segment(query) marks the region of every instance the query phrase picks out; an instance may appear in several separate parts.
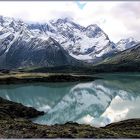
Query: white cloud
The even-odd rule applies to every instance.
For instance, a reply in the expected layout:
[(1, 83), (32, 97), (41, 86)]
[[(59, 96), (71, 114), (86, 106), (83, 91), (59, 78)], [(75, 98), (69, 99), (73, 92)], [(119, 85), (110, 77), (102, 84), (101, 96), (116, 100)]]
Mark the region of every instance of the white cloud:
[(122, 38), (125, 38), (130, 36), (134, 37), (139, 40), (140, 40), (139, 32), (140, 30), (140, 2), (96, 2), (98, 1), (90, 2), (86, 2), (86, 4), (82, 9), (78, 6), (76, 1), (60, 2), (53, 1), (43, 2), (44, 1), (38, 2), (31, 2), (33, 1), (27, 2), (23, 1), (17, 2), (7, 2), (1, 1), (0, 4), (0, 15), (8, 16), (11, 17), (20, 18), (23, 20), (33, 22), (46, 22), (51, 19), (58, 18), (66, 17), (70, 17), (80, 24), (86, 26), (90, 24), (97, 24), (107, 33), (111, 40), (116, 42)]

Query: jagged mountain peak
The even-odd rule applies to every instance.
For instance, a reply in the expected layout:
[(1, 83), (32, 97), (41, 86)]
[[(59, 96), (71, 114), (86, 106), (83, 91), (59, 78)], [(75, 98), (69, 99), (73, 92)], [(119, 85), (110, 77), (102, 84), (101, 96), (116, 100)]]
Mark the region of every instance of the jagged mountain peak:
[[(102, 29), (95, 24), (89, 25), (88, 27), (84, 27), (76, 23), (70, 19), (69, 18), (65, 18), (63, 19), (59, 19), (45, 23), (33, 23), (29, 24), (21, 22), (19, 25), (19, 21), (14, 20), (16, 26), (15, 26), (11, 28), (9, 24), (9, 30), (12, 30), (12, 33), (21, 32), (21, 36), (23, 34), (25, 38), (25, 40), (31, 36), (33, 36), (44, 39), (45, 40), (49, 37), (53, 38), (55, 40), (60, 44), (62, 45), (62, 46), (69, 54), (77, 59), (88, 60), (95, 59), (95, 58), (103, 56), (103, 55), (108, 53), (111, 49), (112, 52), (113, 45), (107, 36), (102, 30)], [(22, 33), (21, 31), (22, 29)]]
[(122, 43), (133, 42), (131, 41), (137, 42), (137, 40), (132, 37), (128, 37), (130, 38), (125, 38), (120, 40), (118, 43), (120, 42)]
[(92, 24), (90, 25), (89, 25), (85, 28), (88, 29), (95, 30), (97, 27), (100, 31), (102, 29), (96, 24)]
[(105, 37), (104, 38), (109, 40), (109, 38), (105, 32), (96, 24), (92, 24), (88, 26), (87, 26), (84, 31), (85, 31), (88, 37), (91, 38), (97, 38), (101, 36)]
[(82, 30), (85, 28), (77, 23), (76, 24), (72, 18), (58, 18), (60, 19), (50, 20), (49, 22), (51, 25), (61, 29), (62, 27), (64, 30), (69, 29), (73, 30), (74, 29)]
[[(80, 25), (76, 22), (69, 18), (61, 18), (53, 20), (51, 20), (45, 23), (25, 23), (21, 20), (17, 20), (13, 18), (9, 18), (1, 16), (0, 17), (0, 55), (12, 49), (9, 48), (19, 49), (16, 47), (24, 46), (26, 49), (25, 44), (33, 51), (35, 49), (39, 50), (39, 52), (41, 48), (43, 50), (49, 46), (50, 46), (55, 49), (55, 50), (59, 48), (59, 49), (63, 50), (63, 53), (68, 53), (73, 57), (79, 60), (82, 60), (94, 63), (103, 59), (117, 52), (124, 50), (133, 46), (136, 42), (133, 38), (122, 40), (116, 44), (115, 44), (111, 41), (106, 33), (96, 24), (92, 24), (86, 27)], [(13, 42), (17, 42), (14, 45), (17, 43), (18, 45), (13, 47)], [(45, 54), (42, 55), (44, 55), (43, 60), (45, 59)], [(50, 45), (44, 45), (48, 43)]]
[(128, 37), (130, 38), (121, 39), (117, 44), (116, 42), (117, 48), (120, 52), (121, 51), (128, 49), (132, 47), (138, 43), (138, 41), (132, 37)]
[(57, 18), (49, 21), (52, 23), (60, 23), (58, 24), (69, 22), (73, 22), (73, 18), (69, 17), (64, 17), (60, 18)]
[[(51, 25), (49, 24), (51, 23), (39, 24), (33, 24), (31, 25), (23, 22), (19, 20), (17, 20), (10, 18), (5, 18), (1, 17), (0, 26), (0, 69), (3, 68), (9, 69), (22, 67), (35, 66), (57, 66), (70, 65), (74, 64), (81, 65), (81, 62), (77, 61), (77, 60), (68, 54), (57, 40), (52, 36), (48, 34), (53, 34), (52, 29), (55, 30), (57, 29)], [(5, 23), (1, 25), (1, 22)]]
[(8, 25), (6, 26), (10, 25), (8, 26), (16, 25), (17, 25), (17, 24), (21, 26), (25, 25), (24, 21), (23, 21), (20, 19), (16, 19), (12, 17), (7, 17), (0, 15), (0, 24), (1, 26), (5, 26)]

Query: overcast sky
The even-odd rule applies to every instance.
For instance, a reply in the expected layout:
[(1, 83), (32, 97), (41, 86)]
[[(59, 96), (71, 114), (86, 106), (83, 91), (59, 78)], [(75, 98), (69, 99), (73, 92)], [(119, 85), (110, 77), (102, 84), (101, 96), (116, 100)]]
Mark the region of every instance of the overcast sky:
[(102, 28), (112, 41), (116, 42), (123, 38), (132, 37), (137, 38), (135, 39), (140, 40), (140, 34), (139, 36), (140, 30), (140, 2), (109, 2), (100, 2), (102, 1), (96, 2), (97, 1), (89, 2), (79, 2), (75, 1), (63, 2), (53, 2), (55, 1), (41, 2), (2, 2), (1, 0), (0, 5), (0, 15), (12, 17), (19, 18), (25, 21), (32, 22), (46, 22), (49, 20), (57, 18), (63, 18), (67, 17), (71, 18), (76, 22), (84, 26), (86, 26), (90, 24), (96, 24), (100, 26)]

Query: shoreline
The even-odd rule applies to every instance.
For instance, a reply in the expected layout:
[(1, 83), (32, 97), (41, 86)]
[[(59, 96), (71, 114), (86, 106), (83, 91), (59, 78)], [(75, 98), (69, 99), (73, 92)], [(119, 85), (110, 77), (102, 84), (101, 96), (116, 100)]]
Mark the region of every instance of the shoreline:
[(100, 78), (89, 75), (84, 75), (68, 74), (60, 74), (54, 73), (56, 74), (48, 73), (10, 73), (8, 74), (0, 74), (0, 84), (17, 84), (26, 83), (43, 82), (57, 82), (55, 83), (60, 82), (86, 82), (93, 81), (97, 79), (102, 79)]
[(11, 101), (9, 101), (0, 97), (0, 138), (140, 138), (140, 132), (139, 134), (140, 126), (140, 119), (134, 119), (126, 120), (110, 124), (104, 127), (97, 128), (87, 125), (83, 124), (79, 124), (72, 122), (68, 122), (65, 124), (58, 124), (49, 126), (47, 125), (42, 125), (33, 123), (30, 119), (44, 114), (44, 112), (40, 112), (35, 109), (31, 107), (26, 107), (19, 103), (15, 103)]

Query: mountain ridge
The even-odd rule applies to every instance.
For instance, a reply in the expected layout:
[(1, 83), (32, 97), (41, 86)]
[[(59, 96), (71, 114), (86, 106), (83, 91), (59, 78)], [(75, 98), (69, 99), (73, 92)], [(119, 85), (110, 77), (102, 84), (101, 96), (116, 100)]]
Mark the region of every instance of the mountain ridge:
[[(72, 65), (70, 64), (78, 65), (82, 65), (83, 62), (87, 62), (93, 64), (100, 62), (109, 57), (111, 57), (122, 51), (135, 45), (136, 41), (133, 39), (125, 39), (118, 42), (117, 45), (111, 41), (106, 33), (96, 24), (92, 24), (86, 27), (80, 25), (67, 18), (61, 19), (52, 20), (47, 23), (33, 23), (29, 24), (22, 21), (11, 18), (0, 16), (0, 66), (3, 68), (13, 67), (16, 68), (31, 66), (55, 66)], [(62, 55), (57, 55), (58, 48), (61, 48), (61, 54)], [(47, 40), (52, 39), (53, 44)], [(50, 47), (54, 49), (48, 49), (47, 45), (48, 46), (52, 46)], [(57, 62), (60, 58), (60, 56), (63, 58), (58, 62)], [(37, 60), (36, 55), (38, 58)], [(19, 63), (21, 64), (14, 64)]]

